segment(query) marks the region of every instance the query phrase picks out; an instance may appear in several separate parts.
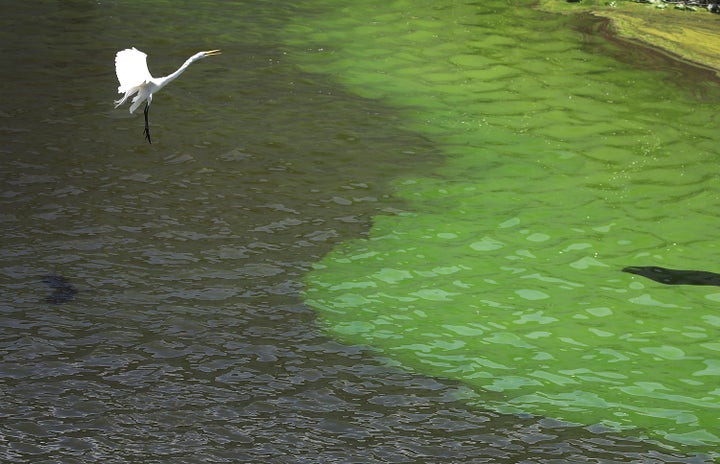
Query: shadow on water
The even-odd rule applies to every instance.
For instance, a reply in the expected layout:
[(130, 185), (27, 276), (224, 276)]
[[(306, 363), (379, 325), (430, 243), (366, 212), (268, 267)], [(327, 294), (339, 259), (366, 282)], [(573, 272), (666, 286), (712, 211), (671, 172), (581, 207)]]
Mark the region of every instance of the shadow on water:
[(75, 296), (78, 292), (78, 290), (68, 279), (61, 276), (51, 274), (43, 277), (43, 282), (47, 284), (51, 289), (51, 293), (46, 297), (45, 302), (52, 304), (63, 304), (74, 300)]
[[(39, 2), (7, 6), (1, 23), (6, 66), (2, 68), (3, 91), (0, 215), (3, 229), (0, 318), (0, 375), (3, 387), (0, 457), (13, 462), (414, 462), (451, 457), (457, 462), (476, 462), (481, 459), (538, 462), (561, 458), (582, 462), (673, 458), (650, 445), (543, 419), (506, 416), (467, 407), (467, 391), (456, 382), (411, 374), (388, 366), (368, 348), (342, 345), (326, 337), (316, 326), (314, 313), (298, 301), (303, 274), (336, 243), (365, 234), (373, 214), (397, 214), (405, 204), (391, 197), (389, 183), (399, 175), (435, 165), (438, 158), (432, 145), (423, 138), (396, 128), (398, 116), (375, 101), (349, 96), (318, 76), (302, 73), (284, 61), (284, 51), (274, 38), (285, 16), (296, 13), (291, 5), (258, 1), (219, 7), (216, 2), (197, 2), (191, 7), (148, 2), (130, 5), (82, 2)], [(142, 119), (111, 110), (116, 86), (111, 62), (116, 50), (134, 45), (150, 54), (150, 70), (159, 75), (207, 45), (224, 49), (223, 62), (203, 62), (159, 95), (153, 105), (156, 142), (151, 148), (142, 140)], [(44, 302), (48, 290), (36, 277), (50, 272), (45, 282), (56, 296)]]

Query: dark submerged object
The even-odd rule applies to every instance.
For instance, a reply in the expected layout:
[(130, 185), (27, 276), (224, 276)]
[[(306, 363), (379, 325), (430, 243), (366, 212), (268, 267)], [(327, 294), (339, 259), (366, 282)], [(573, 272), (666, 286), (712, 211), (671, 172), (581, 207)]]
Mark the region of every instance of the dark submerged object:
[(62, 304), (73, 300), (78, 291), (78, 289), (67, 279), (61, 276), (55, 275), (47, 275), (43, 277), (42, 281), (47, 284), (53, 291), (46, 297), (45, 302), (52, 304)]
[(720, 274), (704, 271), (667, 269), (655, 266), (629, 266), (621, 270), (624, 272), (635, 274), (645, 277), (660, 283), (671, 285), (703, 285), (720, 286)]

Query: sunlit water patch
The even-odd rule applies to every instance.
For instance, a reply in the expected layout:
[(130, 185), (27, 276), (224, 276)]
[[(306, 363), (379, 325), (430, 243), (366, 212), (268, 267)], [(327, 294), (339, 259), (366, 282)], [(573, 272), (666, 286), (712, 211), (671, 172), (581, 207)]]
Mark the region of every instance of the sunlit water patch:
[(655, 264), (678, 268), (720, 269), (714, 212), (718, 206), (714, 111), (720, 93), (714, 82), (683, 86), (673, 82), (684, 69), (636, 69), (601, 53), (615, 46), (581, 34), (568, 19), (532, 11), (529, 4), (394, 1), (333, 4), (326, 23), (293, 25), (292, 29), (308, 53), (293, 57), (308, 70), (330, 74), (356, 93), (394, 105), (402, 111), (405, 126), (425, 135), (446, 155), (446, 163), (429, 176), (401, 178), (395, 192), (410, 205), (404, 213), (375, 217), (370, 238), (340, 245), (319, 264), (308, 278), (307, 301), (319, 310), (329, 330), (344, 341), (371, 344), (404, 365), (431, 374), (464, 380), (478, 389), (481, 404), (503, 411), (531, 413), (584, 424), (603, 424), (614, 429), (630, 429), (686, 451), (710, 451), (720, 443), (720, 345), (716, 342), (720, 327), (719, 288), (668, 287), (619, 272), (624, 266)]

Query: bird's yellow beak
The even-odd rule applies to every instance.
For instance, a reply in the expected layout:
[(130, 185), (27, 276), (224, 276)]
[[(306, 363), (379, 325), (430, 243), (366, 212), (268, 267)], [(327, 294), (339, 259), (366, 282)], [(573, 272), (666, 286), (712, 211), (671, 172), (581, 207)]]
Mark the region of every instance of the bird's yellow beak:
[(213, 56), (221, 54), (221, 50), (212, 50), (208, 51), (205, 51), (203, 52), (206, 57), (209, 56)]

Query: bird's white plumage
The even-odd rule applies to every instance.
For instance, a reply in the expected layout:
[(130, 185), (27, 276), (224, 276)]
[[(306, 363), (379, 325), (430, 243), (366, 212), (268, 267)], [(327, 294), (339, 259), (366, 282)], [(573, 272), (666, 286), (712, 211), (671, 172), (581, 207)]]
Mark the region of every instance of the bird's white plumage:
[(148, 112), (154, 93), (158, 91), (181, 75), (192, 63), (203, 58), (220, 54), (220, 50), (211, 50), (199, 52), (189, 58), (173, 73), (163, 77), (153, 78), (147, 67), (147, 55), (133, 47), (129, 49), (122, 50), (116, 53), (115, 61), (116, 73), (119, 83), (118, 92), (125, 95), (115, 102), (116, 108), (124, 103), (129, 97), (134, 96), (128, 112), (133, 113), (145, 101), (145, 137), (151, 143), (148, 118)]
[(147, 55), (133, 47), (133, 48), (120, 51), (116, 54), (115, 62), (116, 68), (116, 74), (119, 82), (118, 93), (125, 93), (134, 88), (148, 82), (152, 78), (147, 65)]

